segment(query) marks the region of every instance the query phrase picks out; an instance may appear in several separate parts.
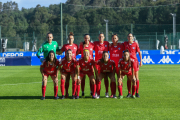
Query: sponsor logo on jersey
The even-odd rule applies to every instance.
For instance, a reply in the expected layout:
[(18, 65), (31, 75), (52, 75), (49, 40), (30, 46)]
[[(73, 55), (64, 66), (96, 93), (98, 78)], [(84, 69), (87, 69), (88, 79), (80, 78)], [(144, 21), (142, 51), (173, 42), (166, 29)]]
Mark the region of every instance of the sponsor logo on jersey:
[(3, 53), (2, 56), (5, 57), (11, 57), (20, 56), (24, 56), (24, 54), (22, 53)]
[(166, 58), (166, 56), (162, 56), (164, 57), (157, 63), (162, 63), (160, 62), (165, 63), (175, 63), (170, 59), (172, 58), (169, 58), (168, 54)]
[(144, 56), (144, 58), (142, 60), (143, 63), (147, 63), (147, 64), (151, 63), (155, 64), (155, 62), (149, 57), (151, 56)]

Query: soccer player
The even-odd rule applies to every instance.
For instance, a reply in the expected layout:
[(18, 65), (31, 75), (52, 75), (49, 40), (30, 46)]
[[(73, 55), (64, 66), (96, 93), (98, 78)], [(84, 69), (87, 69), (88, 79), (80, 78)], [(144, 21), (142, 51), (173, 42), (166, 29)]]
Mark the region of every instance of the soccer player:
[[(140, 97), (138, 92), (139, 90), (139, 77), (138, 73), (139, 69), (139, 63), (136, 55), (137, 51), (139, 53), (140, 61), (140, 66), (142, 66), (142, 57), (139, 46), (136, 42), (133, 41), (133, 34), (131, 33), (130, 32), (127, 36), (128, 41), (127, 41), (123, 43), (124, 47), (124, 50), (128, 49), (130, 54), (130, 58), (134, 59), (134, 70), (135, 74), (134, 72), (135, 75), (137, 88), (136, 86), (136, 97)], [(129, 93), (128, 92), (127, 98), (130, 97), (131, 97), (131, 92), (130, 94), (131, 86), (131, 80), (128, 79), (127, 81), (127, 85)]]
[[(84, 49), (89, 50), (89, 55), (90, 59), (93, 59), (93, 54), (94, 44), (90, 42), (90, 35), (89, 34), (85, 34), (84, 37), (84, 42), (81, 42), (78, 49), (78, 53), (81, 54), (81, 58), (85, 57), (84, 56), (84, 52), (82, 51), (86, 50)], [(82, 80), (81, 79), (81, 83), (82, 97), (86, 96), (84, 95), (85, 83), (85, 74)], [(91, 81), (90, 83), (90, 88), (91, 90), (93, 86), (91, 85)], [(91, 93), (92, 95), (92, 90)]]
[(70, 75), (72, 79), (72, 99), (75, 99), (76, 85), (77, 79), (77, 75), (78, 77), (77, 72), (78, 68), (77, 67), (77, 63), (76, 58), (75, 60), (72, 56), (72, 50), (70, 49), (69, 48), (66, 52), (66, 57), (65, 57), (60, 61), (58, 71), (60, 70), (61, 76), (61, 86), (60, 84), (61, 88), (62, 98), (60, 99), (64, 99), (65, 98), (64, 93), (64, 84), (68, 74), (70, 74)]
[(41, 100), (45, 100), (45, 96), (47, 81), (49, 75), (50, 75), (53, 81), (54, 85), (54, 99), (58, 99), (57, 95), (58, 89), (58, 75), (57, 68), (59, 64), (59, 61), (56, 59), (54, 51), (53, 50), (49, 52), (48, 57), (47, 55), (41, 66), (40, 67), (40, 71), (42, 75), (42, 96)]
[(102, 56), (103, 56), (97, 63), (101, 69), (100, 68), (100, 72), (97, 76), (98, 80), (96, 81), (97, 83), (96, 92), (97, 90), (97, 100), (100, 96), (101, 82), (103, 78), (108, 77), (111, 79), (111, 92), (113, 96), (112, 98), (116, 98), (115, 92), (116, 90), (116, 85), (115, 76), (115, 72), (116, 68), (115, 67), (115, 63), (114, 61), (109, 59), (109, 55), (107, 51), (104, 51)]
[[(109, 42), (108, 41), (104, 41), (105, 38), (103, 33), (100, 33), (98, 38), (99, 40), (100, 41), (95, 41), (94, 44), (95, 58), (96, 63), (98, 60), (102, 58), (103, 51), (109, 51), (108, 47), (109, 49)], [(104, 76), (104, 80), (106, 91), (105, 96), (108, 97), (109, 97), (108, 93), (108, 89), (109, 85), (108, 78), (107, 76)], [(96, 67), (99, 72), (100, 70), (100, 69), (98, 65)], [(96, 74), (96, 78), (97, 80), (97, 76)]]
[[(84, 57), (79, 59), (78, 64), (80, 68), (80, 72), (78, 71), (80, 74), (80, 79), (78, 79), (77, 92), (77, 98), (79, 98), (80, 86), (80, 82), (86, 74), (87, 75), (88, 75), (90, 81), (92, 86), (91, 90), (92, 92), (92, 98), (94, 98), (95, 100), (96, 96), (95, 98), (96, 87), (94, 75), (94, 73), (93, 66), (95, 70), (95, 62), (91, 57), (90, 59), (90, 54), (88, 53), (90, 53), (88, 49), (85, 49), (83, 53), (84, 55)], [(97, 74), (97, 71), (96, 72)]]
[[(67, 53), (65, 52), (69, 49), (73, 50), (72, 51), (72, 56), (75, 60), (76, 58), (76, 57), (78, 49), (78, 45), (73, 43), (74, 41), (74, 35), (71, 31), (68, 36), (68, 39), (69, 43), (68, 44), (64, 44), (60, 51), (58, 53), (59, 55), (63, 53), (63, 52)], [(68, 98), (69, 94), (68, 95), (69, 84), (70, 78), (70, 74), (68, 74), (66, 78), (65, 89), (66, 93), (65, 97)], [(66, 58), (66, 53), (65, 56)]]
[[(41, 59), (39, 60), (42, 62), (44, 59), (45, 58), (48, 56), (49, 51), (53, 50), (55, 54), (57, 50), (58, 51), (59, 51), (59, 47), (57, 42), (56, 41), (52, 41), (53, 39), (53, 34), (49, 32), (48, 34), (47, 32), (47, 41), (42, 44), (38, 51), (36, 55), (36, 56)], [(41, 52), (42, 53), (44, 53), (44, 58), (41, 58), (40, 57)], [(56, 53), (55, 56), (56, 58)]]
[[(125, 75), (127, 75), (128, 80), (132, 82), (133, 83), (132, 88), (132, 98), (137, 98), (135, 97), (136, 85), (136, 81), (134, 75), (134, 67), (133, 69), (134, 65), (134, 60), (130, 58), (130, 54), (128, 50), (124, 50), (126, 51), (123, 51), (123, 59), (122, 57), (119, 61), (118, 67), (119, 69), (118, 84), (119, 98), (121, 99), (123, 98), (122, 89), (122, 80), (123, 80)], [(128, 93), (130, 92), (128, 88)]]

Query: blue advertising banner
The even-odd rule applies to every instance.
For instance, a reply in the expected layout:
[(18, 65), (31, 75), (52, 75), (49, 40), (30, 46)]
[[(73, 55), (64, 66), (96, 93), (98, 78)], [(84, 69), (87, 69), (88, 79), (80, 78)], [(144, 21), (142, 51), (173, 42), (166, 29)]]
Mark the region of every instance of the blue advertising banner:
[(31, 65), (31, 56), (27, 56), (25, 57), (0, 57), (0, 66), (18, 66), (27, 65)]

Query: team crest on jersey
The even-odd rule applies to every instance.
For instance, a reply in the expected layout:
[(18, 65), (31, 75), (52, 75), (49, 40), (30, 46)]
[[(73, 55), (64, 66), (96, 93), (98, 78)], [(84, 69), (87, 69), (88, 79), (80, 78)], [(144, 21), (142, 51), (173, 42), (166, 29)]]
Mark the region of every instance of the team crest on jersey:
[(135, 49), (135, 47), (132, 48)]
[(127, 64), (127, 62), (124, 63)]
[(118, 49), (120, 50), (122, 48), (119, 47)]
[(92, 48), (89, 49), (92, 51)]
[(56, 45), (53, 46), (56, 47)]
[(112, 65), (108, 66), (111, 67), (111, 66)]
[(91, 65), (91, 64), (92, 63), (88, 64)]
[(48, 46), (47, 47), (48, 49)]
[(73, 48), (76, 49), (76, 47)]
[(107, 45), (104, 46), (107, 47)]

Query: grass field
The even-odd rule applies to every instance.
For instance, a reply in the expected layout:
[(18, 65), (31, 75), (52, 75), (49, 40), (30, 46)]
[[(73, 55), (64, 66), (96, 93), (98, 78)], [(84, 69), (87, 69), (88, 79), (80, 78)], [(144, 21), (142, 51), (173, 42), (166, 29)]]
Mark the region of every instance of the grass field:
[[(86, 79), (86, 83), (85, 92), (86, 98), (81, 98), (77, 100), (68, 99), (60, 100), (62, 99), (54, 100), (53, 97), (54, 92), (53, 89), (53, 84), (51, 79), (48, 80), (46, 92), (46, 100), (40, 100), (41, 96), (41, 75), (39, 71), (39, 67), (35, 66), (28, 66), (6, 67), (0, 67), (0, 120), (7, 120), (36, 119), (34, 120), (43, 119), (81, 119), (122, 119), (120, 120), (128, 119), (154, 119), (173, 119), (177, 120), (180, 119), (180, 65), (145, 65), (140, 68), (140, 91), (139, 89), (140, 98), (135, 99), (129, 98), (130, 99), (124, 98), (121, 100), (119, 99), (105, 98), (105, 92), (104, 83), (102, 83), (101, 94), (101, 99), (93, 99), (89, 98), (90, 91), (89, 88), (89, 81), (90, 80)], [(125, 78), (123, 82), (124, 82), (123, 93), (124, 97), (127, 95), (126, 80)], [(70, 85), (69, 95), (72, 91)], [(60, 95), (60, 88), (59, 90), (59, 97)]]

